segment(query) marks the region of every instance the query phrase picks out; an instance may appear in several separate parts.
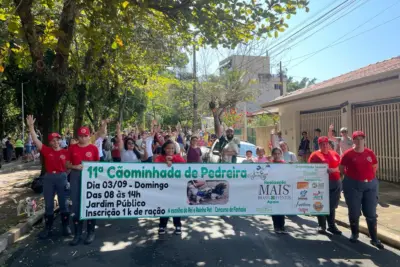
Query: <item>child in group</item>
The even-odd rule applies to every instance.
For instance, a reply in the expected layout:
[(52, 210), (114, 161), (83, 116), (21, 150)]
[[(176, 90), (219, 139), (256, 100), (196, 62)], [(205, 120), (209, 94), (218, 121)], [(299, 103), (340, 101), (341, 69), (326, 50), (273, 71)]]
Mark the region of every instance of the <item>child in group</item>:
[[(283, 215), (272, 215), (273, 222), (274, 228), (275, 233), (280, 234), (286, 234), (288, 233), (285, 228), (285, 216)], [(273, 158), (272, 162), (275, 163), (285, 163), (285, 161), (283, 159), (283, 154), (281, 149), (277, 147), (276, 147), (272, 149), (272, 158)]]
[[(182, 156), (178, 153), (174, 153), (176, 149), (174, 141), (170, 140), (167, 140), (163, 145), (161, 149), (161, 155), (157, 156), (155, 160), (156, 163), (167, 163), (168, 167), (172, 167), (172, 163), (184, 163), (186, 162)], [(160, 217), (159, 229), (158, 233), (161, 235), (165, 234), (165, 229), (167, 225), (169, 218), (170, 217)], [(175, 234), (179, 236), (182, 232), (181, 227), (181, 218), (179, 217), (173, 217), (173, 221), (175, 228)]]
[(256, 162), (263, 163), (269, 162), (268, 158), (265, 155), (265, 149), (262, 147), (257, 147), (256, 150), (256, 156), (257, 154)]

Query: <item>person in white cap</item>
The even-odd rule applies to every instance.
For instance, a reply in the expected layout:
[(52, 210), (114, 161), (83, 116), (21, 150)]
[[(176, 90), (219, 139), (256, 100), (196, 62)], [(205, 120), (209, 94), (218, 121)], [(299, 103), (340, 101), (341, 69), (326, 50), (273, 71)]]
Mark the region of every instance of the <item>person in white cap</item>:
[(333, 141), (333, 142), (338, 145), (334, 148), (339, 155), (342, 155), (344, 152), (353, 147), (353, 141), (348, 135), (348, 130), (346, 127), (342, 127), (340, 130), (341, 137), (335, 137), (333, 134), (334, 125), (332, 123), (329, 127), (328, 136), (329, 140)]

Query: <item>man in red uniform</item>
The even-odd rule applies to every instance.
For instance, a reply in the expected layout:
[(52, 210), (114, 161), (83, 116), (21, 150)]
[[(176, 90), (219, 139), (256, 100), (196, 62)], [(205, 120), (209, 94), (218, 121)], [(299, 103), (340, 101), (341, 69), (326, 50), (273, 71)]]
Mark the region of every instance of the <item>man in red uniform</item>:
[(354, 243), (357, 242), (359, 234), (359, 218), (361, 215), (361, 209), (366, 219), (367, 224), (371, 239), (371, 244), (380, 249), (385, 248), (378, 239), (377, 234), (377, 217), (376, 212), (378, 188), (378, 181), (376, 177), (377, 165), (378, 164), (377, 159), (373, 151), (365, 147), (365, 134), (361, 131), (355, 131), (353, 134), (354, 147), (346, 151), (343, 155), (340, 164), (340, 171), (344, 174), (343, 187), (344, 196), (348, 207), (350, 227), (352, 233), (350, 241)]
[[(79, 220), (80, 216), (81, 173), (83, 168), (82, 161), (99, 161), (100, 159), (98, 149), (94, 144), (90, 144), (90, 131), (88, 127), (81, 127), (78, 131), (78, 143), (70, 146), (69, 151), (69, 161), (68, 166), (71, 170), (70, 181), (71, 185), (71, 189), (72, 209), (74, 214), (73, 218), (74, 226), (74, 238), (69, 245), (75, 246), (81, 242), (83, 221)], [(92, 243), (95, 237), (94, 231), (95, 229), (95, 220), (87, 220), (87, 235), (84, 243), (88, 244)]]
[[(342, 233), (337, 227), (335, 223), (335, 211), (338, 205), (340, 199), (340, 195), (342, 187), (340, 176), (339, 166), (340, 160), (340, 156), (334, 150), (330, 150), (329, 140), (327, 136), (323, 136), (318, 138), (319, 150), (313, 152), (310, 157), (308, 161), (310, 163), (323, 163), (328, 165), (329, 181), (329, 191), (330, 211), (330, 215), (326, 216), (317, 216), (318, 219), (319, 229), (318, 231), (323, 234), (326, 234), (326, 230), (332, 233), (337, 235), (341, 235)], [(326, 222), (328, 222), (328, 229), (326, 229)]]
[(55, 193), (57, 193), (62, 223), (62, 233), (65, 237), (71, 235), (71, 231), (69, 227), (69, 216), (66, 192), (68, 185), (66, 170), (66, 162), (69, 156), (68, 151), (60, 147), (60, 140), (61, 136), (57, 133), (52, 133), (48, 135), (48, 140), (50, 147), (43, 144), (37, 137), (34, 127), (35, 120), (32, 115), (27, 115), (27, 122), (32, 139), (37, 148), (43, 156), (46, 172), (43, 179), (43, 192), (45, 203), (45, 229), (39, 234), (39, 238), (44, 239), (51, 237), (52, 233), (52, 228), (54, 216), (54, 199)]

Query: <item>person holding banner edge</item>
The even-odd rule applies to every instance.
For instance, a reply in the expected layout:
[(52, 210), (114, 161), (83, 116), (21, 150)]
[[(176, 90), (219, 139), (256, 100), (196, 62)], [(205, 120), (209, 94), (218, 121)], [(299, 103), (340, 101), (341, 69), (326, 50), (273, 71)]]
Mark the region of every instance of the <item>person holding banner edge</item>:
[(351, 231), (350, 242), (355, 243), (358, 241), (359, 233), (359, 219), (361, 215), (361, 210), (366, 219), (367, 225), (371, 240), (370, 243), (379, 249), (384, 249), (384, 247), (377, 235), (377, 216), (376, 212), (378, 189), (378, 180), (376, 177), (376, 173), (378, 166), (378, 162), (376, 156), (372, 150), (365, 147), (365, 134), (361, 131), (355, 131), (352, 136), (354, 147), (346, 151), (343, 155), (339, 167), (342, 174), (344, 174), (343, 187), (344, 196), (348, 207), (348, 213)]
[[(329, 193), (330, 215), (326, 216), (317, 216), (318, 220), (319, 227), (318, 232), (322, 234), (326, 234), (326, 230), (336, 235), (341, 235), (342, 233), (337, 227), (335, 223), (335, 211), (338, 206), (342, 189), (342, 185), (340, 177), (339, 165), (340, 161), (340, 157), (338, 153), (334, 150), (330, 150), (329, 140), (327, 136), (322, 136), (318, 138), (318, 142), (319, 150), (313, 152), (308, 159), (308, 163), (323, 163), (328, 164), (329, 182)], [(328, 229), (325, 227), (328, 221)]]
[[(168, 167), (172, 167), (172, 163), (186, 163), (186, 162), (182, 157), (181, 155), (176, 153), (175, 149), (175, 145), (173, 141), (171, 140), (167, 140), (163, 145), (161, 151), (161, 155), (158, 156), (155, 160), (156, 163), (167, 163)], [(170, 217), (160, 217), (160, 220), (158, 233), (161, 235), (165, 234), (165, 229), (167, 225), (169, 218)], [(181, 218), (179, 217), (173, 217), (173, 221), (175, 228), (175, 234), (179, 236), (182, 232), (181, 227)]]
[(68, 209), (68, 203), (66, 193), (65, 191), (68, 185), (67, 177), (66, 170), (67, 172), (66, 163), (69, 155), (67, 150), (60, 148), (60, 142), (61, 136), (57, 133), (49, 133), (48, 140), (50, 147), (43, 144), (37, 137), (34, 127), (35, 120), (32, 115), (28, 115), (26, 119), (32, 139), (37, 148), (43, 156), (46, 172), (43, 179), (43, 192), (45, 204), (45, 228), (39, 235), (39, 239), (46, 239), (52, 236), (52, 228), (54, 217), (54, 197), (56, 192), (57, 194), (62, 224), (62, 236), (71, 236), (71, 230), (69, 227), (69, 221), (70, 215)]
[[(67, 166), (71, 169), (70, 179), (71, 187), (71, 191), (72, 209), (74, 214), (73, 218), (74, 230), (74, 239), (70, 243), (71, 246), (75, 246), (79, 244), (82, 238), (83, 222), (80, 218), (81, 190), (81, 173), (83, 168), (82, 161), (99, 161), (100, 159), (98, 149), (96, 146), (90, 143), (90, 131), (88, 127), (80, 127), (78, 130), (78, 143), (69, 147), (70, 159)], [(94, 230), (95, 232), (95, 220), (87, 220), (87, 235), (84, 241), (86, 245), (92, 243), (95, 237)]]
[[(288, 234), (287, 230), (285, 228), (285, 215), (272, 215), (273, 224), (275, 233), (280, 234)], [(271, 161), (274, 163), (284, 163), (286, 162), (282, 159), (283, 155), (282, 151), (280, 148), (276, 147), (274, 148), (273, 148), (271, 153), (272, 155), (273, 160)]]

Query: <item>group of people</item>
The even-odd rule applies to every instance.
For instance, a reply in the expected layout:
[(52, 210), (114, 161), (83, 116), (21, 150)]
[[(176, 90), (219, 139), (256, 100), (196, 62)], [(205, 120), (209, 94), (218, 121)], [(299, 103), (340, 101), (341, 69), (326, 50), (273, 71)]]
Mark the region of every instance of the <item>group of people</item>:
[[(335, 223), (335, 211), (338, 205), (342, 188), (349, 211), (349, 217), (352, 235), (349, 241), (357, 242), (359, 234), (359, 218), (361, 214), (361, 209), (366, 218), (371, 239), (371, 244), (381, 249), (385, 248), (377, 237), (377, 225), (376, 214), (378, 183), (376, 176), (377, 160), (373, 151), (365, 147), (365, 134), (360, 131), (354, 132), (350, 140), (352, 144), (348, 147), (347, 129), (342, 128), (342, 137), (338, 139), (333, 134), (331, 125), (328, 137), (324, 136), (317, 136), (315, 150), (306, 160), (310, 163), (324, 163), (328, 165), (330, 198), (330, 214), (326, 216), (318, 216), (319, 232), (324, 233), (341, 234)], [(49, 146), (45, 145), (33, 134), (33, 141), (44, 157), (46, 172), (44, 179), (45, 217), (45, 229), (40, 233), (40, 238), (48, 238), (52, 234), (54, 195), (58, 195), (62, 224), (62, 233), (66, 236), (70, 236), (69, 219), (70, 214), (64, 189), (70, 184), (74, 232), (74, 238), (70, 244), (75, 246), (81, 242), (83, 221), (79, 220), (80, 210), (80, 202), (82, 161), (99, 161), (104, 160), (103, 144), (107, 131), (107, 121), (103, 121), (99, 131), (92, 135), (88, 127), (80, 127), (77, 134), (77, 139), (73, 139), (67, 150), (60, 147), (60, 140), (61, 136), (57, 133), (51, 133), (48, 138)], [(177, 140), (183, 136), (179, 134), (179, 129), (175, 132), (162, 133), (156, 121), (153, 121), (150, 132), (143, 131), (126, 134), (122, 133), (121, 126), (117, 124), (112, 150), (118, 150), (112, 156), (115, 162), (151, 162), (164, 163), (170, 166), (177, 163), (202, 163), (202, 151), (198, 145), (199, 137), (195, 135), (190, 136), (187, 146)], [(256, 151), (256, 158), (247, 150), (245, 162), (269, 162), (282, 164), (298, 162), (295, 154), (289, 151), (286, 142), (280, 137), (271, 151), (271, 157), (267, 157), (264, 149), (259, 147)], [(224, 149), (234, 142), (233, 148), (239, 146), (235, 139), (233, 129), (229, 127), (224, 134), (221, 130), (218, 134), (221, 158), (230, 157), (232, 163), (236, 163), (237, 149), (229, 150)], [(272, 216), (275, 233), (287, 233), (285, 226), (285, 216), (281, 215)], [(87, 220), (87, 235), (84, 240), (84, 244), (90, 244), (95, 238), (95, 220)], [(158, 234), (165, 234), (168, 218), (163, 216), (160, 220)], [(182, 234), (180, 217), (174, 217), (175, 234)], [(27, 117), (30, 132), (34, 133), (34, 119), (31, 115)], [(335, 140), (340, 149), (341, 157), (330, 144)], [(69, 172), (69, 184), (67, 174)], [(341, 178), (343, 174), (343, 183)]]
[[(1, 142), (2, 154), (0, 158), (6, 163), (10, 163), (13, 159), (18, 160), (25, 158), (25, 161), (32, 161), (36, 159), (37, 151), (36, 146), (32, 143), (32, 139), (30, 133), (24, 143), (22, 138), (19, 137), (14, 140), (9, 136), (4, 137)], [(0, 167), (1, 165), (1, 159), (0, 161)]]

